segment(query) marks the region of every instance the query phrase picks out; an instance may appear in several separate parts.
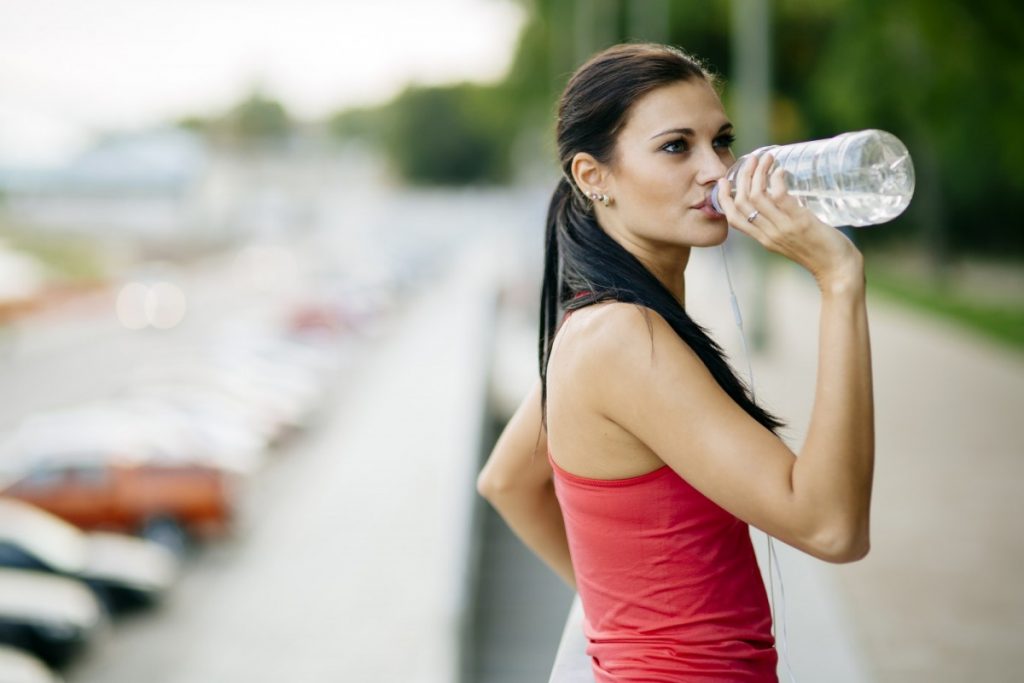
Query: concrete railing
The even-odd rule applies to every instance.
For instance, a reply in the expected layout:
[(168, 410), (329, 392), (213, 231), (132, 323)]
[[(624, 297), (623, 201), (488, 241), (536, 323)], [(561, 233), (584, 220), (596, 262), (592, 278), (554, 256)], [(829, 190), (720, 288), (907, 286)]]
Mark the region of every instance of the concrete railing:
[(583, 611), (578, 595), (574, 601), (569, 613), (548, 683), (594, 683), (591, 661), (585, 652), (586, 640), (583, 631)]

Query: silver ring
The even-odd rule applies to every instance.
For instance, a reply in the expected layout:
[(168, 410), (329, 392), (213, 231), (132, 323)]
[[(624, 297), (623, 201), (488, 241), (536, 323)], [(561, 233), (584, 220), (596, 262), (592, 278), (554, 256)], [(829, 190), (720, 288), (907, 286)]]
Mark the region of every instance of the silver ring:
[(752, 223), (758, 216), (759, 215), (759, 211), (758, 210), (754, 210), (753, 212), (749, 214), (746, 218), (747, 221)]

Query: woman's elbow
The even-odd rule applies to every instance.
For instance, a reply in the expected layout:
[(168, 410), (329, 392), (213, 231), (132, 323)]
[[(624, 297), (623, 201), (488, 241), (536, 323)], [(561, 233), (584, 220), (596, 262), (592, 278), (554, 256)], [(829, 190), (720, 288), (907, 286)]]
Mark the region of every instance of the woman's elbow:
[(497, 500), (502, 498), (515, 488), (515, 482), (507, 475), (493, 469), (485, 467), (479, 474), (477, 478), (476, 486), (478, 493), (485, 499), (493, 503)]
[(533, 477), (525, 476), (520, 472), (503, 468), (485, 466), (477, 477), (476, 486), (478, 492), (481, 496), (495, 507), (500, 509), (510, 503), (523, 500), (532, 500), (549, 493), (550, 481), (542, 481)]
[(831, 563), (840, 564), (856, 562), (866, 557), (870, 549), (870, 543), (869, 534), (865, 531), (844, 529), (820, 536), (813, 545), (812, 554), (820, 559)]
[(868, 555), (870, 548), (870, 543), (868, 539), (857, 540), (838, 545), (830, 549), (829, 556), (822, 558), (829, 562), (837, 564), (842, 564), (855, 562), (863, 559)]

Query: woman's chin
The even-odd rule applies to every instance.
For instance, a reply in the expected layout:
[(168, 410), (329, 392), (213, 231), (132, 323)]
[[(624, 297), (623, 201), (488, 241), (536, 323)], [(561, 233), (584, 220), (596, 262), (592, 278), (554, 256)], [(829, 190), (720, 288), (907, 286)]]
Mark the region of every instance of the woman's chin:
[(695, 231), (691, 245), (695, 247), (708, 247), (720, 245), (725, 242), (728, 236), (729, 227), (723, 216), (723, 218), (718, 225), (717, 222), (710, 222), (701, 231)]

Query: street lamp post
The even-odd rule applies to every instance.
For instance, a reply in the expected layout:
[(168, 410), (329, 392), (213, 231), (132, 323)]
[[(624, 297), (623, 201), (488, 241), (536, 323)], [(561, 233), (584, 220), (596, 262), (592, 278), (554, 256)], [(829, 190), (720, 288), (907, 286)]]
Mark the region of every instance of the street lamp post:
[[(737, 148), (746, 151), (769, 143), (770, 129), (771, 81), (771, 0), (731, 0), (731, 49), (733, 66), (732, 83), (733, 103), (732, 112), (737, 128)], [(766, 309), (767, 305), (766, 285), (767, 275), (766, 255), (760, 248), (754, 251), (754, 300), (748, 315), (752, 349), (763, 349), (767, 343)]]

